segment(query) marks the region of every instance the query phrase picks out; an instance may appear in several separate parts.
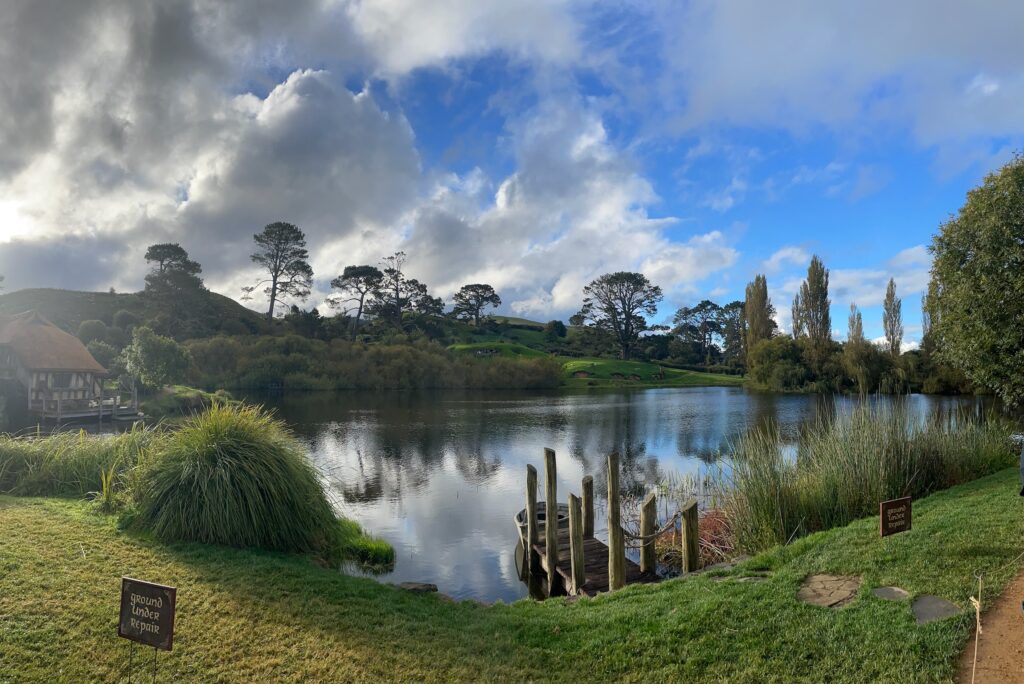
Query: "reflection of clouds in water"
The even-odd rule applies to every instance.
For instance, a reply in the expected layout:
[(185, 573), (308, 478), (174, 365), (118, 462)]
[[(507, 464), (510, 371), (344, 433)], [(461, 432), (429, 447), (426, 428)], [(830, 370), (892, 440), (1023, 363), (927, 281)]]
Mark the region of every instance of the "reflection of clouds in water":
[[(525, 505), (525, 465), (531, 463), (538, 468), (543, 493), (543, 447), (557, 450), (559, 501), (565, 501), (569, 492), (580, 493), (582, 476), (590, 473), (595, 479), (597, 537), (606, 538), (606, 455), (615, 449), (621, 454), (623, 492), (641, 498), (650, 486), (675, 474), (704, 476), (719, 453), (728, 452), (730, 442), (752, 426), (775, 423), (785, 439), (794, 440), (802, 424), (852, 409), (856, 398), (754, 394), (731, 388), (675, 388), (643, 391), (551, 394), (506, 392), (443, 393), (311, 394), (277, 399), (276, 407), (309, 446), (315, 463), (325, 473), (341, 512), (358, 520), (369, 531), (396, 545), (397, 567), (383, 581), (429, 581), (453, 596), (513, 600), (527, 593), (516, 572), (513, 550), (518, 539), (511, 517)], [(913, 396), (907, 404), (921, 415), (957, 400)]]

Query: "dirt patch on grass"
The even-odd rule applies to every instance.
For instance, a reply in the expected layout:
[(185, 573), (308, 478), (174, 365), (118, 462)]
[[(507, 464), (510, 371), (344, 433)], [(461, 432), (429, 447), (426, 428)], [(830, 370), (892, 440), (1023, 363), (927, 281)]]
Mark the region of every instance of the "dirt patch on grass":
[(572, 374), (574, 378), (587, 378), (591, 377), (591, 373), (584, 371), (576, 371)]
[[(988, 606), (982, 606), (982, 633), (977, 652), (977, 664), (974, 680), (975, 684), (1019, 684), (1022, 680), (1022, 663), (1024, 659), (1024, 612), (1021, 605), (1024, 600), (1024, 572), (1021, 572), (996, 600)], [(971, 684), (976, 634), (968, 643), (959, 660), (957, 679), (961, 684)]]

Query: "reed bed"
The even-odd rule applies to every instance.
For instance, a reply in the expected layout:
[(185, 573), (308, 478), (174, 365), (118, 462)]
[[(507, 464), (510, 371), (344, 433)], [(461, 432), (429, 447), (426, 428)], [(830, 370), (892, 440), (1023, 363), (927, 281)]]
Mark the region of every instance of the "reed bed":
[(919, 497), (996, 472), (1014, 464), (1010, 423), (993, 415), (983, 420), (961, 413), (937, 415), (923, 421), (913, 419), (901, 405), (889, 407), (865, 405), (842, 417), (820, 420), (803, 430), (796, 445), (786, 444), (775, 427), (757, 428), (739, 439), (727, 464), (718, 477), (719, 499), (739, 548), (749, 551), (761, 551), (801, 535), (848, 524), (853, 520), (878, 513), (879, 501), (905, 496)]

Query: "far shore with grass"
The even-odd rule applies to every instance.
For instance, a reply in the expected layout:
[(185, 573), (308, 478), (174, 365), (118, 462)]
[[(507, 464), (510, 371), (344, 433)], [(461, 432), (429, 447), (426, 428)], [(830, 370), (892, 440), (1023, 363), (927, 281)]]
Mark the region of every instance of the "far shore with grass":
[[(115, 636), (120, 576), (128, 575), (171, 584), (179, 589), (174, 651), (160, 655), (160, 676), (168, 681), (578, 681), (582, 676), (607, 681), (774, 682), (940, 682), (952, 679), (956, 659), (975, 624), (968, 600), (977, 587), (976, 573), (985, 573), (986, 599), (990, 601), (1020, 568), (1007, 564), (1019, 554), (1024, 530), (1024, 498), (1018, 496), (1016, 468), (915, 501), (913, 531), (881, 540), (874, 516), (767, 551), (728, 573), (729, 579), (717, 582), (706, 576), (642, 586), (572, 604), (562, 599), (486, 607), (470, 602), (453, 603), (325, 569), (300, 556), (193, 543), (163, 544), (146, 536), (119, 530), (115, 519), (78, 500), (0, 497), (0, 641), (0, 681), (125, 681), (129, 645)], [(844, 609), (830, 610), (800, 603), (795, 594), (805, 575), (822, 572), (858, 575), (865, 581), (856, 600)], [(958, 616), (924, 626), (916, 625), (907, 604), (874, 599), (870, 589), (895, 584), (914, 594), (937, 594), (965, 608)], [(735, 579), (758, 571), (770, 573), (767, 581), (746, 583)]]

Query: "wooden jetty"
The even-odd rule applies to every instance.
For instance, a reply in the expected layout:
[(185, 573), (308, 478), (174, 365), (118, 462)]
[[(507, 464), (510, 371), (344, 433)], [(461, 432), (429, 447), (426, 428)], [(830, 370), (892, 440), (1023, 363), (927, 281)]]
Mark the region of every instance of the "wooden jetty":
[[(523, 547), (526, 551), (526, 574), (546, 578), (547, 596), (563, 594), (592, 597), (599, 593), (616, 590), (628, 584), (653, 583), (661, 581), (655, 570), (655, 495), (651, 492), (643, 502), (640, 525), (641, 563), (637, 564), (625, 556), (625, 534), (620, 525), (619, 455), (613, 452), (608, 458), (608, 544), (594, 538), (594, 511), (593, 478), (587, 475), (582, 482), (582, 498), (569, 494), (569, 528), (543, 523), (538, 512), (537, 499), (537, 472), (533, 465), (527, 465), (527, 527)], [(545, 521), (557, 521), (555, 452), (545, 448)], [(695, 520), (696, 506), (692, 511)]]

